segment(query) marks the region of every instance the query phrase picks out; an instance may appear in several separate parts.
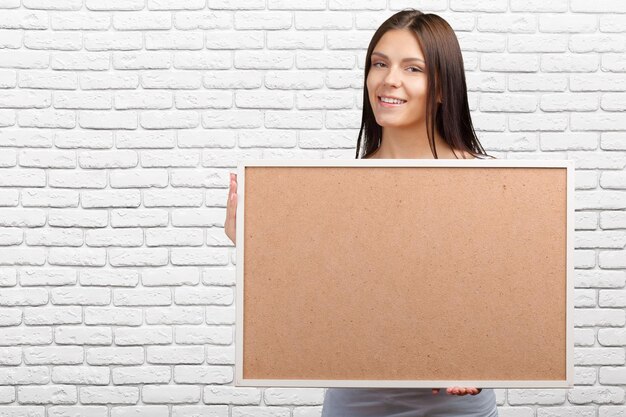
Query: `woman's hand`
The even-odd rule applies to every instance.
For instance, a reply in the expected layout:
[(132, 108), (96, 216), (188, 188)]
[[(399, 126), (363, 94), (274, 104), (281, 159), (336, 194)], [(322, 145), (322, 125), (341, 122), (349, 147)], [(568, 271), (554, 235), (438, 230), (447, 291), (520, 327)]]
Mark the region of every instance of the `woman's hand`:
[[(453, 387), (447, 387), (447, 394), (454, 395), (464, 396), (465, 395), (477, 395), (483, 390), (478, 388), (472, 387), (460, 387), (457, 386)], [(434, 396), (439, 393), (440, 389), (435, 388), (431, 390)]]
[(237, 174), (230, 173), (230, 178), (229, 193), (227, 201), (227, 205), (226, 216), (224, 227), (225, 233), (230, 240), (236, 245), (236, 219), (237, 197)]

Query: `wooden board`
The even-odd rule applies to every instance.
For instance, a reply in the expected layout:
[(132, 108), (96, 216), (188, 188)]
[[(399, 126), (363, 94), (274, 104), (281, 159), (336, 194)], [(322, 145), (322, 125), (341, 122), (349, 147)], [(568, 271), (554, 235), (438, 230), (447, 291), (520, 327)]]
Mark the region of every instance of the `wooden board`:
[(247, 386), (352, 387), (432, 387), (456, 385), (484, 387), (565, 387), (573, 385), (573, 161), (363, 159), (359, 160), (249, 160), (238, 165), (237, 256), (236, 385)]

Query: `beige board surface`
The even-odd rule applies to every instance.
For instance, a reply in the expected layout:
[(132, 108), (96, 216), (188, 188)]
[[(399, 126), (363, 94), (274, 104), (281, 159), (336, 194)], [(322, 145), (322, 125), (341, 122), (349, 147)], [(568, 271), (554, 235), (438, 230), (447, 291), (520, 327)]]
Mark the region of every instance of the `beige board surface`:
[(244, 223), (243, 379), (312, 380), (566, 380), (567, 169), (561, 168), (525, 167), (391, 167), (246, 166), (245, 175)]

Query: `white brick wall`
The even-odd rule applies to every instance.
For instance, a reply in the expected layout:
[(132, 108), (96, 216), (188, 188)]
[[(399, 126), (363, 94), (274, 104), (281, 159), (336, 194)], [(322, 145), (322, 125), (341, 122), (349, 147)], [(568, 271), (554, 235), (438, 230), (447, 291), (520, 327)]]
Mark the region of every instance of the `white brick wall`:
[(240, 158), (353, 158), (360, 118), (364, 53), (373, 31), (387, 16), (407, 6), (441, 14), (456, 29), (466, 62), (469, 97), (476, 128), (487, 151), (501, 158), (566, 158), (576, 160), (575, 388), (568, 390), (496, 390), (501, 417), (595, 416), (614, 417), (626, 414), (626, 2), (622, 0), (113, 0), (0, 0), (0, 416), (274, 416), (319, 417), (324, 393), (323, 389), (233, 388), (234, 252), (222, 229), (229, 176)]

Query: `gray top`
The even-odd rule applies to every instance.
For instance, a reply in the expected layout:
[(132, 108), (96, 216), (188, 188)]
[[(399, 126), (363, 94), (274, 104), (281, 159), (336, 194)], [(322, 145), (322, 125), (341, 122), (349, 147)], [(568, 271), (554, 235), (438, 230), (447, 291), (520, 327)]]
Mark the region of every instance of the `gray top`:
[(329, 388), (326, 392), (321, 417), (498, 417), (494, 390), (485, 388), (478, 395), (468, 395), (460, 396), (447, 394), (445, 387), (435, 396), (430, 388)]

